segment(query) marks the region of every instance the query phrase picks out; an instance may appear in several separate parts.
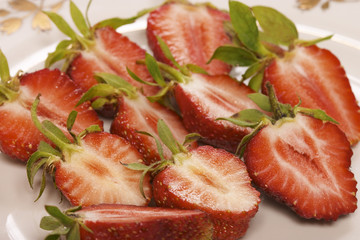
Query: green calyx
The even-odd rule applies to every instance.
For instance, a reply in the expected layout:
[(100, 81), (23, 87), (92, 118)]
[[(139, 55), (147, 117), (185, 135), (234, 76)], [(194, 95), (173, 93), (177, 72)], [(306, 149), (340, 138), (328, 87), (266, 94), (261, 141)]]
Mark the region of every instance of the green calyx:
[(52, 12), (44, 12), (51, 20), (57, 27), (61, 32), (70, 38), (70, 39), (61, 41), (57, 46), (54, 52), (50, 53), (49, 54), (45, 62), (45, 67), (47, 68), (51, 66), (55, 63), (61, 60), (66, 59), (61, 70), (65, 71), (71, 61), (79, 52), (84, 50), (86, 51), (90, 49), (95, 43), (95, 36), (94, 34), (97, 29), (105, 27), (111, 27), (115, 29), (121, 26), (135, 22), (139, 18), (151, 11), (153, 9), (146, 9), (140, 12), (136, 15), (132, 17), (124, 19), (120, 18), (113, 18), (104, 20), (92, 26), (91, 25), (88, 17), (88, 13), (92, 0), (90, 0), (86, 9), (85, 17), (81, 12), (77, 6), (75, 5), (73, 1), (70, 1), (70, 11), (71, 17), (79, 33), (79, 34), (74, 31), (70, 26), (61, 16), (56, 13)]
[(224, 28), (228, 35), (232, 37), (233, 43), (231, 46), (222, 46), (217, 49), (209, 61), (210, 62), (214, 59), (220, 60), (234, 66), (243, 66), (248, 68), (242, 77), (242, 81), (250, 79), (249, 85), (255, 92), (259, 91), (262, 82), (264, 69), (275, 57), (283, 57), (286, 51), (291, 51), (296, 45), (309, 46), (331, 38), (331, 36), (308, 41), (300, 40), (296, 26), (291, 20), (281, 13), (273, 8), (262, 6), (258, 6), (250, 7), (238, 1), (229, 0), (229, 12), (231, 21), (224, 24)]
[[(237, 155), (242, 156), (243, 153), (248, 142), (264, 127), (270, 124), (274, 125), (280, 122), (281, 123), (294, 119), (298, 113), (310, 116), (314, 118), (338, 124), (335, 120), (326, 114), (323, 110), (317, 109), (312, 109), (300, 107), (301, 101), (297, 105), (293, 107), (289, 104), (284, 104), (279, 102), (276, 96), (273, 86), (267, 81), (266, 85), (268, 96), (264, 95), (260, 93), (254, 93), (247, 96), (253, 101), (253, 102), (257, 104), (262, 111), (255, 109), (246, 109), (239, 112), (230, 117), (226, 118), (220, 118), (216, 120), (226, 120), (231, 122), (239, 126), (245, 127), (249, 127), (254, 129), (251, 133), (244, 137), (238, 146), (236, 153)], [(264, 112), (270, 113), (269, 115)]]
[(22, 73), (20, 72), (14, 77), (10, 77), (10, 72), (7, 60), (0, 48), (0, 107), (3, 103), (8, 102), (10, 102), (14, 100), (18, 97), (18, 92), (20, 84), (20, 78)]
[(40, 102), (40, 95), (38, 95), (33, 104), (31, 110), (31, 116), (34, 124), (42, 134), (48, 138), (56, 147), (56, 148), (44, 142), (40, 142), (37, 151), (32, 154), (27, 162), (26, 171), (27, 169), (27, 176), (30, 187), (33, 188), (34, 177), (42, 166), (43, 167), (43, 171), (40, 191), (36, 201), (40, 198), (45, 188), (46, 180), (45, 172), (48, 171), (52, 174), (55, 162), (66, 161), (64, 156), (71, 157), (71, 153), (81, 151), (80, 140), (88, 133), (101, 131), (101, 128), (97, 125), (90, 126), (77, 135), (72, 132), (72, 128), (74, 124), (77, 114), (76, 110), (71, 112), (67, 120), (67, 130), (72, 137), (74, 142), (73, 144), (58, 127), (48, 120), (40, 121), (37, 115), (37, 108)]
[(44, 216), (41, 220), (40, 224), (40, 228), (52, 232), (44, 240), (51, 240), (60, 239), (62, 235), (68, 240), (81, 240), (80, 231), (80, 227), (87, 231), (92, 233), (92, 230), (87, 227), (83, 222), (80, 216), (75, 213), (80, 210), (82, 210), (80, 206), (69, 209), (63, 212), (56, 206), (52, 206), (46, 205), (45, 209), (50, 216)]
[(87, 101), (92, 101), (92, 107), (97, 110), (102, 108), (106, 104), (111, 104), (117, 102), (117, 98), (124, 95), (129, 98), (134, 99), (138, 97), (138, 92), (137, 88), (132, 85), (124, 79), (117, 75), (106, 73), (99, 72), (94, 74), (95, 78), (99, 83), (91, 87), (82, 97), (79, 101), (76, 106), (77, 106)]
[[(188, 154), (187, 146), (193, 142), (198, 140), (201, 136), (199, 134), (195, 133), (188, 134), (185, 138), (184, 142), (181, 144), (177, 141), (164, 121), (160, 119), (157, 124), (157, 129), (160, 140), (153, 135), (149, 133), (145, 132), (138, 132), (140, 133), (154, 138), (160, 158), (160, 160), (148, 166), (140, 163), (122, 164), (126, 167), (133, 170), (142, 171), (142, 175), (140, 179), (140, 191), (144, 198), (146, 198), (143, 188), (143, 181), (146, 175), (149, 171), (153, 176), (162, 171), (166, 167), (175, 163), (174, 159), (179, 155)], [(172, 152), (172, 159), (165, 159), (163, 152), (163, 148), (161, 142)]]

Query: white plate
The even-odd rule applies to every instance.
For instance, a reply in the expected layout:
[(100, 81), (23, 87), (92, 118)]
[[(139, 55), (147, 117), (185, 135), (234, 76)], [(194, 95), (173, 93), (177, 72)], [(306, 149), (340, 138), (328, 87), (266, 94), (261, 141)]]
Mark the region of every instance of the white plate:
[[(26, 176), (25, 165), (0, 153), (0, 190), (1, 194), (0, 215), (0, 239), (28, 240), (43, 239), (47, 233), (39, 228), (39, 223), (42, 216), (46, 215), (44, 204), (51, 204), (65, 208), (69, 205), (66, 200), (61, 201), (61, 197), (50, 181), (42, 197), (38, 202), (34, 202), (38, 192), (38, 187), (34, 190), (30, 189)], [(360, 235), (360, 210), (339, 219), (335, 222), (327, 222), (301, 219), (286, 207), (262, 196), (263, 200), (257, 214), (251, 222), (249, 230), (243, 240), (273, 239), (282, 240), (322, 239), (333, 240), (337, 239), (348, 240), (358, 239)], [(329, 48), (339, 57), (348, 73), (354, 93), (360, 100), (360, 70), (354, 63), (360, 61), (360, 42), (336, 35), (333, 40), (321, 43), (321, 46)], [(40, 68), (48, 52), (54, 49), (56, 43), (48, 46), (15, 64), (11, 71), (16, 72), (19, 68), (28, 71)], [(144, 27), (146, 22), (142, 21), (125, 27), (119, 30), (141, 46), (147, 49)], [(313, 38), (327, 35), (328, 32), (306, 26), (300, 24), (299, 28), (302, 38)], [(360, 179), (360, 145), (352, 149), (354, 152), (352, 166), (352, 170), (355, 174), (356, 179)]]

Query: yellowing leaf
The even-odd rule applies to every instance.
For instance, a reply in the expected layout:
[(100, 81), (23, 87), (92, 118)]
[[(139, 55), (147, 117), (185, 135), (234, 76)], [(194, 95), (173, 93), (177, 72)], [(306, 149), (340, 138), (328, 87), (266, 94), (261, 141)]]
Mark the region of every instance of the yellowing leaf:
[(9, 14), (10, 12), (4, 9), (0, 9), (0, 17), (3, 17)]
[(313, 8), (321, 1), (319, 0), (297, 0), (298, 4), (298, 7), (303, 10), (308, 10)]
[(22, 11), (33, 11), (39, 8), (38, 7), (38, 6), (31, 2), (27, 0), (14, 0), (9, 3), (11, 7), (15, 9), (15, 10)]
[(22, 24), (22, 20), (21, 18), (17, 18), (13, 17), (15, 18), (10, 18), (5, 20), (1, 22), (0, 23), (0, 31), (5, 32), (8, 34), (10, 34), (18, 30)]
[(50, 20), (47, 16), (47, 15), (42, 12), (39, 11), (34, 17), (32, 21), (32, 28), (35, 29), (40, 29), (42, 31), (46, 31), (51, 29), (51, 24)]

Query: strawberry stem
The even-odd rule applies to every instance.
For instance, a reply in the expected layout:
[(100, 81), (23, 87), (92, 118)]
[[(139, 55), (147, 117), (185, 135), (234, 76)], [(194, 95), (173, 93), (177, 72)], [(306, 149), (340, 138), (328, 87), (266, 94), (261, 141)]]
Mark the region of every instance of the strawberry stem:
[(272, 85), (268, 82), (266, 82), (266, 86), (268, 94), (271, 107), (273, 114), (273, 118), (276, 120), (287, 117), (294, 118), (295, 116), (294, 112), (291, 106), (286, 104), (281, 104), (278, 100), (276, 96), (275, 91)]

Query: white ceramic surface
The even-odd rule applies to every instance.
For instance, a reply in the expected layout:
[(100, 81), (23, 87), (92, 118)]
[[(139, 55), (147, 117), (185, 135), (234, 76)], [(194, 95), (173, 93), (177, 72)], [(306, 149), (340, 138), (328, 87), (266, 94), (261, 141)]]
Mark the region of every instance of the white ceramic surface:
[[(360, 2), (354, 1), (343, 3), (332, 2), (328, 10), (322, 10), (319, 6), (309, 11), (302, 11), (296, 8), (296, 0), (275, 0), (271, 1), (251, 0), (242, 1), (251, 6), (260, 4), (274, 7), (288, 16), (297, 24), (302, 38), (309, 39), (330, 34), (334, 34), (333, 40), (321, 43), (321, 46), (331, 49), (340, 59), (348, 74), (356, 97), (360, 100), (360, 29), (357, 25), (360, 21)], [(39, 228), (39, 222), (41, 218), (45, 214), (44, 205), (49, 204), (57, 205), (64, 208), (68, 205), (65, 199), (62, 203), (60, 195), (50, 183), (39, 202), (34, 203), (38, 190), (31, 190), (27, 182), (24, 164), (20, 163), (0, 154), (0, 239), (25, 240), (43, 239), (46, 233)], [(268, 239), (287, 240), (318, 239), (337, 240), (355, 240), (360, 238), (360, 211), (341, 218), (335, 222), (323, 222), (301, 219), (287, 208), (267, 198), (263, 197), (258, 213), (251, 222), (249, 230), (243, 239), (250, 240)], [(0, 34), (0, 47), (7, 57), (13, 74), (19, 70), (30, 71), (40, 68), (49, 51), (53, 50), (57, 42), (65, 37), (55, 28), (48, 32), (39, 32), (32, 29), (29, 21), (24, 20), (24, 24), (19, 31), (10, 35)], [(129, 17), (142, 9), (163, 3), (159, 0), (134, 0), (130, 1), (120, 0), (94, 0), (89, 13), (90, 20), (94, 23), (100, 20), (111, 17)], [(139, 22), (119, 29), (120, 32), (125, 32), (133, 40), (139, 43), (141, 47), (147, 48), (144, 30), (147, 22), (142, 18)], [(353, 148), (352, 169), (356, 178), (360, 180), (360, 145)], [(212, 3), (220, 8), (227, 9), (227, 0), (213, 0)], [(68, 2), (58, 12), (69, 21)], [(85, 9), (87, 0), (74, 0), (81, 10)], [(8, 1), (0, 0), (0, 8), (8, 8)], [(52, 2), (48, 0), (44, 2)]]

